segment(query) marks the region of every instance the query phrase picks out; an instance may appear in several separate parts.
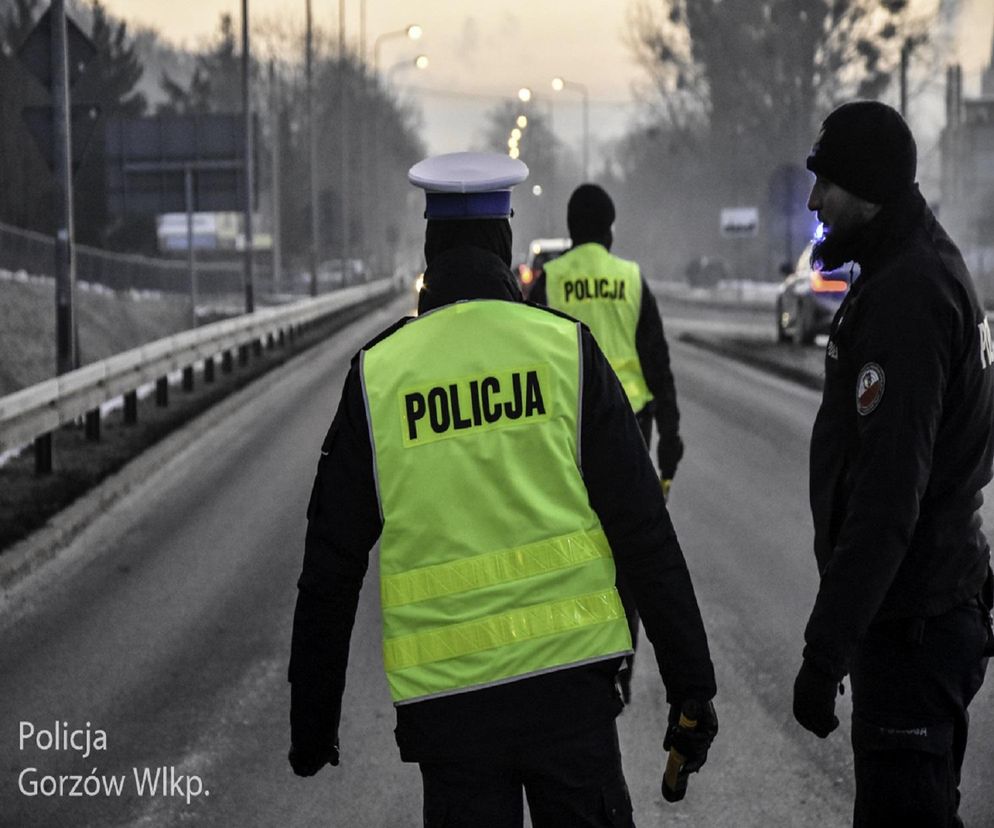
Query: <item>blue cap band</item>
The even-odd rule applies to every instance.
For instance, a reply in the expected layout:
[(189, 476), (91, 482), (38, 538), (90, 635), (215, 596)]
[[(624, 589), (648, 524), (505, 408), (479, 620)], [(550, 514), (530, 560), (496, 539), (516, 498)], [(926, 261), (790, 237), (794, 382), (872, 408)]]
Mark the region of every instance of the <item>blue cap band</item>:
[(426, 192), (426, 202), (425, 219), (490, 219), (509, 218), (511, 214), (511, 190), (506, 190), (466, 193), (436, 192)]

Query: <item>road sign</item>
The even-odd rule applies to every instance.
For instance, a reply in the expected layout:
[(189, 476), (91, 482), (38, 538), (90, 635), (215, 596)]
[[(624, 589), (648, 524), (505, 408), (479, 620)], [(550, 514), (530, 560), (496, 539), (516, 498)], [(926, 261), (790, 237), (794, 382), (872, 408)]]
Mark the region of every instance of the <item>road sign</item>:
[(720, 212), (720, 231), (722, 236), (726, 238), (749, 238), (756, 237), (758, 233), (759, 213), (757, 206), (722, 208)]
[(217, 212), (238, 211), (244, 203), (244, 120), (240, 114), (211, 114), (207, 115), (164, 115), (139, 118), (110, 119), (106, 128), (106, 148), (108, 195), (111, 210), (118, 213), (162, 214), (187, 211), (185, 181), (188, 171), (193, 177), (192, 212)]
[[(71, 106), (71, 159), (73, 172), (77, 172), (82, 163), (99, 119), (100, 109), (94, 104), (76, 104)], [(53, 126), (53, 106), (27, 106), (22, 109), (22, 116), (39, 149), (49, 168), (55, 170)]]
[[(52, 63), (51, 54), (52, 32), (52, 12), (50, 7), (38, 21), (18, 51), (18, 56), (28, 70), (46, 89), (50, 89), (52, 84)], [(86, 64), (96, 56), (98, 50), (93, 43), (71, 18), (66, 16), (69, 86), (73, 86), (83, 72)]]

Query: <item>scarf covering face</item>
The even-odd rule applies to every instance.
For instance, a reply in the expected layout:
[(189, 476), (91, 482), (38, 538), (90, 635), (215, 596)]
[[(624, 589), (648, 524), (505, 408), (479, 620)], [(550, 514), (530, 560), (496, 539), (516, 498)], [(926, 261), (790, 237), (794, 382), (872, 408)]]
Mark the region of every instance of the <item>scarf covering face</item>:
[(522, 301), (520, 290), (510, 269), (512, 236), (509, 222), (504, 219), (430, 220), (427, 225), (424, 249), (427, 266), (423, 287), (418, 302), (419, 314), (461, 300), (486, 298), (513, 301)]

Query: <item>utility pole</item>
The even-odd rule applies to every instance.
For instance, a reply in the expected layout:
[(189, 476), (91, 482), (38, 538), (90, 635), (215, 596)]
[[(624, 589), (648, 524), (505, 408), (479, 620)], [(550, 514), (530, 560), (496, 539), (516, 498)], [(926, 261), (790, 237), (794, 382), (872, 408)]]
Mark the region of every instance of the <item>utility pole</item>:
[(253, 258), (254, 250), (252, 221), (253, 205), (254, 179), (253, 161), (254, 155), (253, 125), (250, 101), (250, 63), (249, 38), (248, 0), (242, 0), (242, 105), (244, 117), (245, 143), (244, 181), (245, 185), (244, 216), (244, 273), (245, 307), (246, 313), (254, 312)]
[(902, 117), (907, 118), (908, 91), (907, 77), (912, 44), (910, 38), (906, 38), (902, 45), (900, 56), (900, 113)]
[(350, 234), (348, 208), (348, 125), (349, 120), (348, 87), (346, 76), (345, 17), (345, 0), (339, 0), (339, 67), (340, 89), (340, 139), (341, 143), (340, 162), (340, 218), (342, 231), (341, 246), (341, 267), (343, 286), (347, 280), (347, 269), (350, 256)]
[(51, 0), (51, 65), (52, 76), (54, 179), (55, 183), (54, 206), (56, 225), (55, 240), (56, 322), (56, 369), (58, 374), (64, 374), (78, 367), (75, 308), (76, 275), (74, 241), (73, 197), (71, 159), (71, 133), (68, 66), (68, 42), (65, 0)]
[(306, 85), (306, 103), (308, 126), (309, 156), (309, 170), (311, 213), (310, 264), (310, 295), (316, 298), (318, 291), (319, 225), (319, 205), (317, 175), (317, 133), (315, 121), (313, 78), (313, 29), (311, 0), (306, 1), (306, 34), (305, 41), (306, 55), (305, 59)]
[(272, 247), (273, 291), (278, 294), (282, 288), (282, 255), (281, 190), (281, 102), (274, 62), (271, 58), (269, 65), (269, 79), (271, 99), (272, 125), (272, 151), (271, 155), (272, 177), (272, 232), (273, 236)]

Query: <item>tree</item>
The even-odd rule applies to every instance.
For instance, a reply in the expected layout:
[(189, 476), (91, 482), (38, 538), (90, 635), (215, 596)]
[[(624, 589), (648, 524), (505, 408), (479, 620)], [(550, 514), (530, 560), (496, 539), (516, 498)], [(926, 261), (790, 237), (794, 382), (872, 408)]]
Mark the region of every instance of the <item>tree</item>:
[(906, 38), (925, 38), (931, 16), (913, 15), (907, 0), (655, 0), (639, 0), (631, 19), (631, 45), (663, 97), (673, 96), (682, 103), (681, 111), (702, 115), (719, 149), (748, 139), (759, 150), (794, 157), (807, 146), (819, 119), (844, 97), (877, 98), (887, 87), (900, 61), (900, 50)]
[[(921, 43), (936, 12), (915, 13), (907, 0), (638, 0), (631, 13), (629, 43), (649, 80), (649, 129), (631, 136), (639, 150), (628, 143), (625, 151), (655, 167), (637, 168), (630, 158), (618, 158), (636, 190), (663, 170), (674, 177), (679, 198), (700, 206), (712, 239), (710, 248), (683, 251), (682, 256), (713, 253), (723, 245), (717, 235), (719, 207), (737, 203), (757, 205), (766, 212), (759, 223), (764, 233), (777, 223), (771, 204), (771, 176), (786, 165), (802, 163), (821, 118), (844, 98), (881, 96), (887, 89), (900, 62), (901, 47), (909, 40)], [(767, 253), (739, 244), (725, 254), (751, 257), (744, 271), (775, 272)], [(700, 225), (687, 225), (685, 238), (700, 237)], [(693, 183), (685, 182), (684, 170), (697, 172)], [(696, 211), (676, 211), (677, 222)], [(675, 154), (682, 159), (680, 166), (669, 163)], [(800, 214), (804, 208), (802, 200), (793, 207)]]
[(207, 51), (197, 56), (193, 74), (186, 88), (167, 73), (163, 73), (161, 86), (167, 97), (167, 102), (158, 107), (159, 113), (194, 114), (236, 112), (241, 109), (242, 103), (241, 57), (238, 49), (233, 20), (231, 14), (221, 14), (214, 45)]
[(92, 20), (90, 37), (97, 51), (73, 92), (74, 99), (95, 105), (99, 116), (95, 125), (91, 144), (75, 177), (77, 239), (82, 243), (103, 246), (107, 238), (109, 216), (106, 190), (105, 125), (111, 117), (138, 117), (146, 111), (147, 103), (144, 94), (135, 90), (145, 70), (128, 35), (126, 22), (112, 19), (98, 0), (90, 8)]

